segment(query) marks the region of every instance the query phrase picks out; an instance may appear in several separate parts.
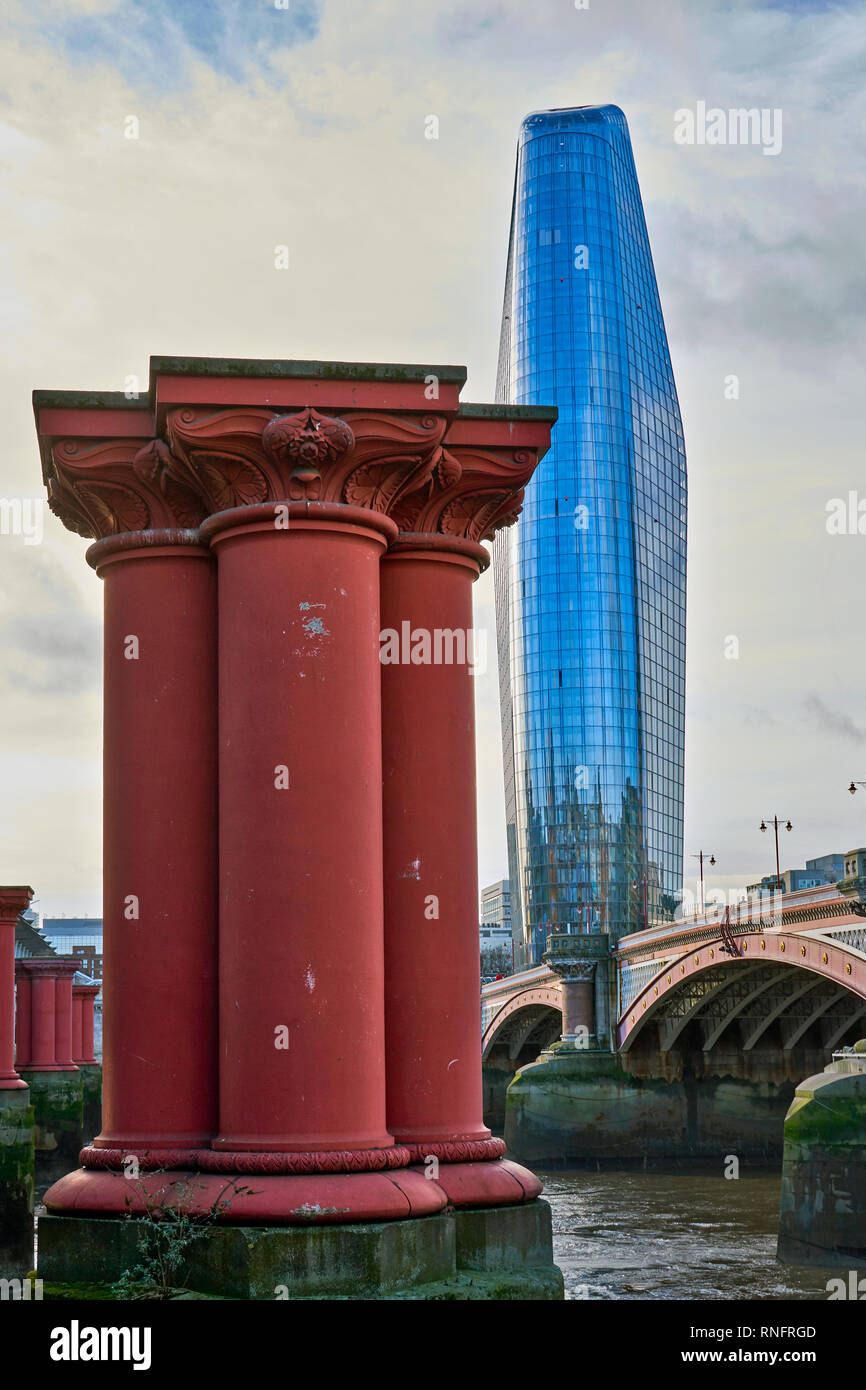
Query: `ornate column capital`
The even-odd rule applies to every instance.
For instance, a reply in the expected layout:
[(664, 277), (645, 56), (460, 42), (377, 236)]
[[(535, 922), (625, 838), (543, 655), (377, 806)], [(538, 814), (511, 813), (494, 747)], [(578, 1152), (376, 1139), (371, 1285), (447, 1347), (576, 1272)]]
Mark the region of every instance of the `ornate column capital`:
[(73, 975), (80, 967), (79, 961), (73, 958), (65, 957), (36, 957), (38, 958), (23, 959), (16, 963), (28, 974), (58, 978)]
[(172, 475), (197, 493), (209, 514), (243, 505), (280, 501), (340, 503), (388, 514), (404, 492), (420, 485), (435, 466), (432, 458), (448, 424), (445, 415), (427, 414), (412, 415), (364, 411), (329, 416), (306, 404), (301, 411), (276, 416), (260, 409), (230, 409), (180, 408), (169, 413), (165, 430), (172, 458)]
[(600, 944), (598, 936), (564, 933), (555, 933), (548, 936), (546, 948), (541, 959), (554, 973), (567, 982), (584, 982), (593, 980), (598, 963), (606, 953), (606, 945)]
[(67, 439), (54, 444), (51, 453), (53, 471), (48, 480), (49, 507), (67, 528), (84, 537), (102, 539), (122, 533), (156, 529), (175, 530), (196, 529), (207, 513), (198, 495), (184, 483), (164, 441), (156, 437), (142, 447), (137, 440), (117, 439), (93, 444), (83, 440)]
[(501, 442), (509, 431), (497, 420), (468, 431), (464, 420), (441, 413), (412, 414), (356, 410), (330, 416), (307, 404), (301, 410), (276, 416), (260, 408), (179, 407), (167, 412), (164, 434), (145, 443), (129, 438), (95, 441), (65, 438), (52, 444), (49, 506), (69, 530), (97, 539), (150, 530), (194, 530), (209, 516), (232, 508), (271, 502), (327, 502), (359, 507), (391, 517), (402, 533), (436, 535), (478, 543), (517, 519), (525, 489), (543, 450), (540, 445)]
[(28, 886), (1, 886), (0, 891), (0, 922), (16, 922), (21, 913), (28, 907), (34, 895), (34, 890)]

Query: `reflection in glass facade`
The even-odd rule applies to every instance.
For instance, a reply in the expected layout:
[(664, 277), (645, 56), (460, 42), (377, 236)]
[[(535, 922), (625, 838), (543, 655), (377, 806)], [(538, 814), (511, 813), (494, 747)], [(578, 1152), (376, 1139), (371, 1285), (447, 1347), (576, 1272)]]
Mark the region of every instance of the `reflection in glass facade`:
[(620, 108), (606, 105), (535, 113), (524, 120), (519, 139), (497, 388), (499, 401), (558, 406), (552, 446), (528, 488), (520, 522), (497, 534), (494, 557), (509, 860), (516, 968), (538, 962), (550, 929), (623, 934), (671, 915), (682, 881), (686, 536), (686, 467), (680, 413), (627, 125)]

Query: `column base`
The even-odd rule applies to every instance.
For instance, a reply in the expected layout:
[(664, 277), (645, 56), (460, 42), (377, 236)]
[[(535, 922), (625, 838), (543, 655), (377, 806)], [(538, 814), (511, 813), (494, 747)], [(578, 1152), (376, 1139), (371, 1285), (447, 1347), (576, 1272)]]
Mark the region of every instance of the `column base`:
[(169, 1211), (224, 1224), (315, 1225), (353, 1221), (389, 1221), (434, 1214), (443, 1209), (449, 1199), (439, 1184), (425, 1178), (423, 1171), (405, 1168), (384, 1172), (285, 1174), (244, 1173), (240, 1174), (213, 1173), (189, 1170), (147, 1170), (130, 1163), (126, 1173), (107, 1169), (83, 1168), (65, 1175), (45, 1193), (44, 1201), (49, 1214), (82, 1213), (103, 1216), (124, 1213), (160, 1220)]
[[(441, 1163), (431, 1173), (437, 1186), (446, 1194), (448, 1205), (454, 1208), (506, 1206), (527, 1203), (537, 1198), (543, 1189), (540, 1180), (529, 1170), (510, 1160), (501, 1159), (489, 1162)], [(412, 1170), (421, 1173), (431, 1172), (429, 1166)]]
[[(550, 1210), (545, 1202), (536, 1200), (523, 1205), (461, 1211), (374, 1224), (344, 1223), (314, 1227), (209, 1225), (192, 1237), (171, 1275), (175, 1286), (159, 1286), (164, 1297), (252, 1300), (341, 1300), (472, 1301), (511, 1300), (560, 1301), (563, 1297), (563, 1277), (553, 1261)], [(44, 1282), (44, 1298), (69, 1297), (86, 1282), (90, 1297), (117, 1297), (111, 1285), (128, 1275), (120, 1294), (135, 1297), (148, 1287), (143, 1276), (137, 1288), (128, 1283), (131, 1270), (156, 1273), (160, 1234), (152, 1223), (147, 1229), (152, 1251), (141, 1249), (139, 1223), (117, 1218), (49, 1214), (39, 1220), (39, 1276)]]
[(448, 1206), (454, 1208), (517, 1205), (535, 1200), (542, 1191), (542, 1184), (530, 1171), (509, 1160), (466, 1163), (441, 1163), (375, 1172), (290, 1174), (253, 1172), (237, 1174), (175, 1169), (146, 1169), (129, 1154), (126, 1170), (86, 1167), (64, 1175), (43, 1196), (47, 1210), (53, 1214), (69, 1213), (153, 1215), (170, 1210), (227, 1223), (318, 1224), (350, 1220), (379, 1221), (434, 1214)]
[(0, 1078), (0, 1092), (28, 1089), (27, 1082), (22, 1080), (16, 1072)]

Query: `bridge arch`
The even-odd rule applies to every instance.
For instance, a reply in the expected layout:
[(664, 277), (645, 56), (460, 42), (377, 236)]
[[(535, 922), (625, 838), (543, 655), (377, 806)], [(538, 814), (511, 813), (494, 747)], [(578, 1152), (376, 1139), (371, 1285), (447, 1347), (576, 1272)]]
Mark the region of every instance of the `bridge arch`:
[(790, 1052), (814, 1027), (820, 1026), (820, 1045), (825, 1049), (835, 1047), (866, 1014), (866, 953), (848, 943), (817, 932), (774, 932), (741, 934), (736, 940), (739, 956), (726, 952), (721, 938), (703, 943), (673, 961), (668, 960), (623, 1011), (617, 1026), (617, 1044), (627, 1054), (653, 1024), (657, 1032), (657, 1045), (661, 1054), (671, 1051), (688, 1028), (704, 1053), (710, 1052), (733, 1022), (738, 1026), (737, 1048), (749, 1054), (775, 1027), (781, 1048)]
[(558, 983), (530, 983), (506, 999), (490, 1018), (482, 1034), (482, 1069), (485, 1122), (496, 1132), (501, 1132), (505, 1122), (505, 1099), (507, 1087), (516, 1071), (536, 1059), (541, 1051), (562, 1035), (562, 1001)]
[(515, 1061), (525, 1046), (536, 1044), (539, 1051), (560, 1036), (562, 1025), (562, 1002), (560, 989), (556, 986), (547, 985), (527, 988), (509, 998), (492, 1017), (482, 1035), (482, 1059), (487, 1060), (494, 1047), (507, 1047), (509, 1059)]

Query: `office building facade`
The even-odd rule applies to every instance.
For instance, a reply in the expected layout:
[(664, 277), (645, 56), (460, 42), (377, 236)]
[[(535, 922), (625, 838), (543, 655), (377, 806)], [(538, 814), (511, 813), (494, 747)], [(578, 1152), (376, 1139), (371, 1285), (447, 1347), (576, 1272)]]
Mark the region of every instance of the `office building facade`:
[(502, 402), (557, 405), (559, 413), (551, 450), (528, 486), (520, 523), (496, 536), (494, 560), (509, 866), (516, 969), (537, 963), (551, 931), (620, 935), (672, 916), (681, 890), (685, 672), (686, 464), (679, 407), (627, 124), (617, 106), (542, 111), (525, 118), (519, 136), (496, 396)]

